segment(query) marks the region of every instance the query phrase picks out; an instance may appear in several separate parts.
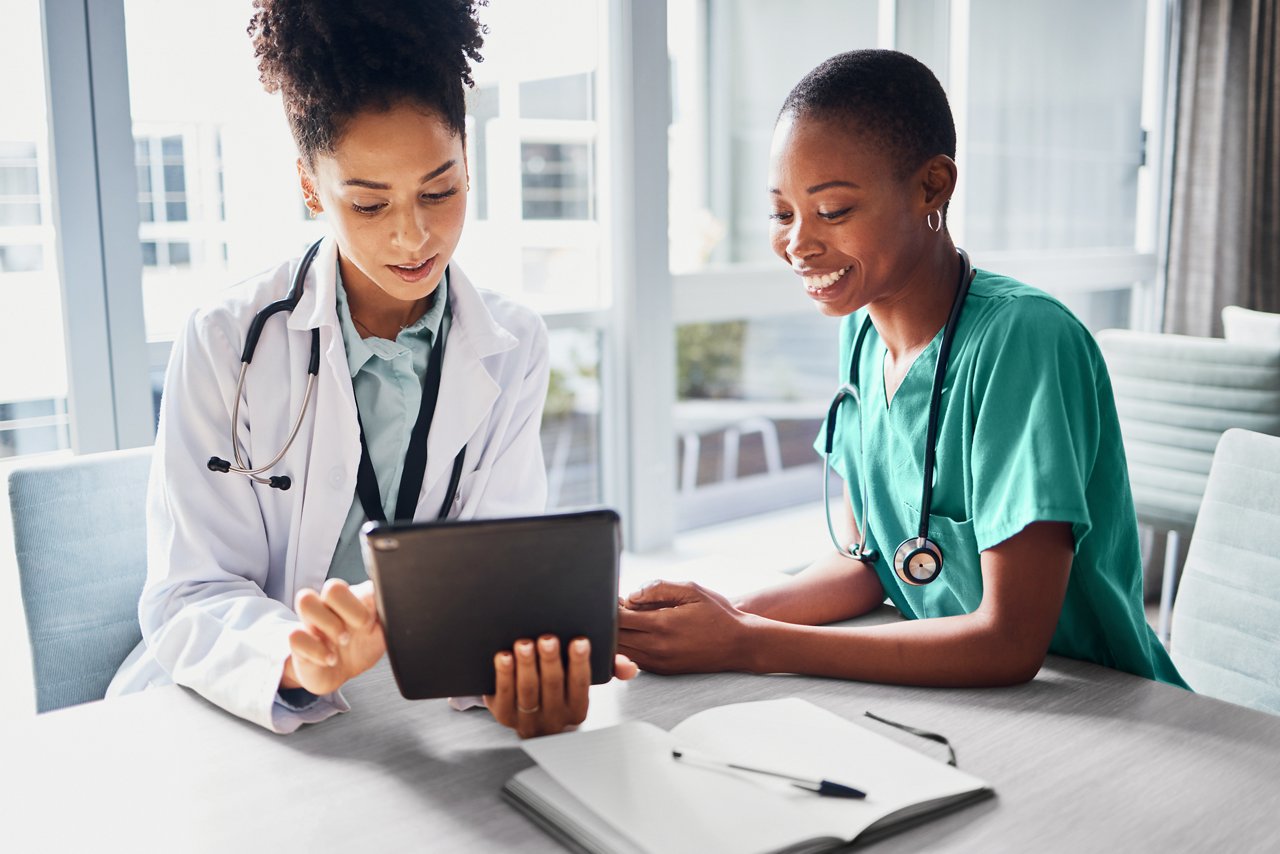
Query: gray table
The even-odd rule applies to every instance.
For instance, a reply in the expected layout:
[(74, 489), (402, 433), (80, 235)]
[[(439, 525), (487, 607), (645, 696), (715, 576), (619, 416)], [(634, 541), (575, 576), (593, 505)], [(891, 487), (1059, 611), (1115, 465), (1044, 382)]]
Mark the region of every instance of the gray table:
[[(383, 665), (347, 686), (353, 712), (282, 738), (222, 712), (186, 689), (170, 688), (56, 712), (10, 728), (0, 737), (5, 782), (3, 850), (359, 852), (370, 851), (557, 851), (556, 844), (501, 800), (498, 790), (509, 776), (530, 764), (514, 737), (481, 711), (456, 712), (442, 701), (406, 702)], [(992, 783), (998, 797), (874, 844), (875, 851), (1280, 851), (1280, 719), (1089, 664), (1052, 657), (1032, 683), (1009, 689), (961, 690), (902, 688), (790, 676), (721, 675), (670, 677), (642, 674), (634, 682), (594, 688), (590, 728), (638, 717), (668, 728), (695, 711), (727, 702), (798, 696), (854, 719), (865, 710), (948, 735), (956, 748), (960, 767)], [(944, 758), (945, 749), (864, 719), (867, 725), (914, 748)]]

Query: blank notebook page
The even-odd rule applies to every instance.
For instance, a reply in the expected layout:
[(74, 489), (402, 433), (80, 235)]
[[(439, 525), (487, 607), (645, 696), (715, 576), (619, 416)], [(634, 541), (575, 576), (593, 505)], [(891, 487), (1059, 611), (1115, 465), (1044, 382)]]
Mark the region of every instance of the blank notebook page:
[[(756, 852), (778, 850), (804, 840), (825, 838), (849, 840), (881, 818), (913, 804), (985, 788), (983, 781), (930, 759), (798, 698), (722, 706), (694, 715), (668, 733), (646, 722), (628, 722), (616, 727), (536, 739), (526, 743), (524, 748), (554, 780), (642, 848), (654, 852)], [(671, 749), (681, 747), (726, 761), (808, 777), (825, 778), (863, 789), (869, 796), (864, 800), (821, 797), (774, 778), (683, 763), (671, 757)]]

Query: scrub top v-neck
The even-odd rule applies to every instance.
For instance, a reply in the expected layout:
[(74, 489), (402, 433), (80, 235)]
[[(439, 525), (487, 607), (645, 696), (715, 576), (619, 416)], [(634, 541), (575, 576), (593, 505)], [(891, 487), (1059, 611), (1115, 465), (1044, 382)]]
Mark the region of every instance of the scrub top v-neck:
[[(1068, 587), (1050, 651), (1186, 687), (1144, 617), (1138, 532), (1109, 376), (1092, 335), (1055, 299), (1017, 281), (978, 270), (959, 321), (943, 384), (929, 532), (944, 554), (944, 569), (937, 580), (920, 588), (902, 584), (889, 564), (896, 547), (919, 528), (925, 435), (940, 334), (918, 355), (889, 403), (884, 380), (885, 347), (873, 329), (864, 345), (857, 374), (865, 379), (865, 409), (846, 403), (839, 416), (831, 464), (857, 494), (867, 476), (871, 544), (882, 556), (874, 568), (888, 596), (908, 619), (973, 613), (982, 600), (981, 552), (1006, 540), (1038, 520), (1070, 523), (1076, 547)], [(841, 329), (841, 375), (846, 373), (853, 343), (866, 312), (844, 318)], [(859, 456), (858, 430), (865, 430), (864, 453)]]

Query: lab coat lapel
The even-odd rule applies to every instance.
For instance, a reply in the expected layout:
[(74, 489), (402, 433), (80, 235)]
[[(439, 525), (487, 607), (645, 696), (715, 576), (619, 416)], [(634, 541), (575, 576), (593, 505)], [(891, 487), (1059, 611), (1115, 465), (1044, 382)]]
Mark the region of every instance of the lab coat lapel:
[[(446, 341), (439, 400), (428, 439), (427, 464), (416, 516), (420, 518), (435, 518), (457, 453), (469, 442), (475, 442), (477, 446), (468, 450), (464, 471), (474, 468), (481, 452), (484, 435), (475, 435), (491, 411), (501, 392), (501, 386), (485, 366), (483, 359), (516, 347), (518, 341), (494, 320), (480, 296), (456, 264), (451, 264), (449, 286), (452, 320)], [(423, 503), (426, 496), (433, 494), (434, 502)]]
[(325, 581), (339, 535), (353, 500), (360, 451), (355, 400), (343, 339), (339, 329), (336, 310), (336, 243), (326, 237), (307, 277), (304, 293), (290, 319), (289, 327), (303, 331), (307, 336), (300, 360), (295, 353), (294, 382), (306, 383), (306, 363), (309, 358), (309, 329), (320, 328), (321, 357), (310, 425), (304, 424), (300, 438), (309, 434), (312, 440), (296, 443), (307, 448), (306, 473), (303, 498), (294, 526), (294, 591), (306, 587), (318, 589)]

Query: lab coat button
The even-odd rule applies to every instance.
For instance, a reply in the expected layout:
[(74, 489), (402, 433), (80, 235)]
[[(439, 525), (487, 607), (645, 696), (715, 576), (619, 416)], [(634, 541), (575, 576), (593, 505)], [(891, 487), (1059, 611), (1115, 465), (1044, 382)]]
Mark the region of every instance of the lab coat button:
[(346, 472), (341, 466), (332, 468), (329, 474), (329, 482), (334, 489), (342, 489), (346, 482)]

